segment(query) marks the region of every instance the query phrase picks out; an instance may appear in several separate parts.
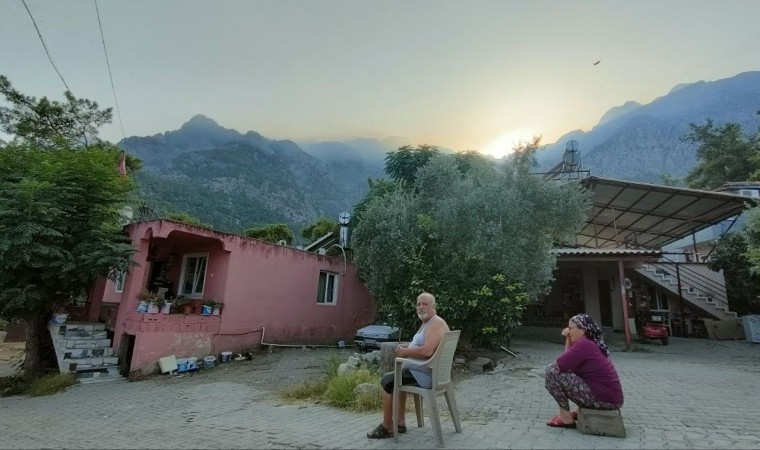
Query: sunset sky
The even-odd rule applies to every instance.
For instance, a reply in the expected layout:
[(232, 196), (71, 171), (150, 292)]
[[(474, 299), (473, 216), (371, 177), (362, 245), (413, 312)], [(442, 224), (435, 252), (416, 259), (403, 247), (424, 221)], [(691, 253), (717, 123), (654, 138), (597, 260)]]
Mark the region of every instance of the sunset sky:
[[(413, 144), (429, 143), (457, 150), (476, 149), (501, 157), (516, 141), (538, 133), (549, 144), (573, 129), (591, 129), (608, 109), (631, 100), (647, 104), (678, 84), (725, 78), (760, 67), (760, 1), (449, 1), (168, 1), (115, 1), (97, 0), (125, 135), (148, 135), (176, 129), (198, 112), (242, 133), (251, 129), (273, 139), (327, 139), (406, 137)], [(26, 0), (55, 63), (75, 96), (96, 100), (102, 107), (115, 105), (93, 0)], [(60, 99), (65, 88), (46, 55), (22, 0), (1, 0), (0, 5), (0, 71), (24, 94)], [(112, 124), (103, 128), (102, 137), (115, 142), (123, 138), (116, 113)]]

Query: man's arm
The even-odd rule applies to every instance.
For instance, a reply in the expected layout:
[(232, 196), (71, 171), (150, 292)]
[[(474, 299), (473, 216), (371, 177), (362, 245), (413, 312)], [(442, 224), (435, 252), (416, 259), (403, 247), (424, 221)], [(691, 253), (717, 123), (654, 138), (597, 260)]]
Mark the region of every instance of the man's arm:
[(397, 349), (396, 354), (400, 357), (422, 359), (428, 359), (434, 354), (440, 343), (445, 332), (449, 331), (448, 327), (444, 320), (436, 316), (428, 326), (425, 331), (425, 343), (423, 346), (410, 348), (406, 347)]

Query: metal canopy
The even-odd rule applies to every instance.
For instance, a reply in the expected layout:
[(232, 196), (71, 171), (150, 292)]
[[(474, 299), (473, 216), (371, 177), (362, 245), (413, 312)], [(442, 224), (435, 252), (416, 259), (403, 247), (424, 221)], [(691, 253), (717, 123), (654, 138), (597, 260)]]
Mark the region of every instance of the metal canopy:
[(583, 186), (593, 191), (593, 206), (588, 219), (576, 240), (578, 246), (593, 248), (642, 248), (657, 249), (742, 212), (752, 200), (747, 197), (733, 194), (656, 185), (588, 176), (580, 181)]

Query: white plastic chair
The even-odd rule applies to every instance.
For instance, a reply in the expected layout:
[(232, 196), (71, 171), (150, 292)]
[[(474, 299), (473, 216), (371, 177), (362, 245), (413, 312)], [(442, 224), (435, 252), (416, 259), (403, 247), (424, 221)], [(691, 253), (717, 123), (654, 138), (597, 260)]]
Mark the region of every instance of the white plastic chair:
[[(393, 436), (398, 441), (398, 406), (401, 391), (413, 394), (418, 427), (424, 427), (422, 399), (427, 404), (428, 414), (439, 448), (444, 445), (437, 402), (437, 396), (443, 394), (446, 400), (457, 433), (461, 433), (461, 428), (455, 396), (454, 385), (451, 375), (454, 356), (461, 330), (446, 332), (432, 357), (427, 360), (420, 360), (408, 358), (395, 358), (393, 399), (392, 403), (393, 411)], [(401, 385), (402, 375), (402, 365), (406, 362), (431, 367), (432, 373), (432, 387), (428, 389), (417, 386)]]

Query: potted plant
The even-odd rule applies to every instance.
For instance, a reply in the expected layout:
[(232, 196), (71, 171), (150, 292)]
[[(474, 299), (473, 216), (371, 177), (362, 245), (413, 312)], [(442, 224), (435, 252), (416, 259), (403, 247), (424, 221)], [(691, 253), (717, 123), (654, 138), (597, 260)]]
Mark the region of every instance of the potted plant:
[(148, 313), (152, 314), (159, 313), (161, 308), (165, 301), (156, 294), (153, 294), (153, 296), (148, 302)]
[(143, 313), (148, 312), (150, 302), (155, 299), (155, 295), (151, 292), (147, 290), (144, 290), (137, 295), (138, 302), (138, 306), (137, 311)]
[(201, 314), (204, 315), (210, 315), (213, 313), (213, 309), (216, 307), (217, 303), (214, 299), (207, 299), (202, 302), (202, 310)]
[(212, 315), (220, 315), (222, 307), (223, 307), (223, 302), (219, 301), (218, 301), (214, 307), (212, 311)]
[(185, 312), (185, 308), (190, 309), (189, 303), (189, 299), (183, 295), (177, 297), (172, 300), (172, 308), (174, 313), (179, 313), (190, 314), (190, 311)]

